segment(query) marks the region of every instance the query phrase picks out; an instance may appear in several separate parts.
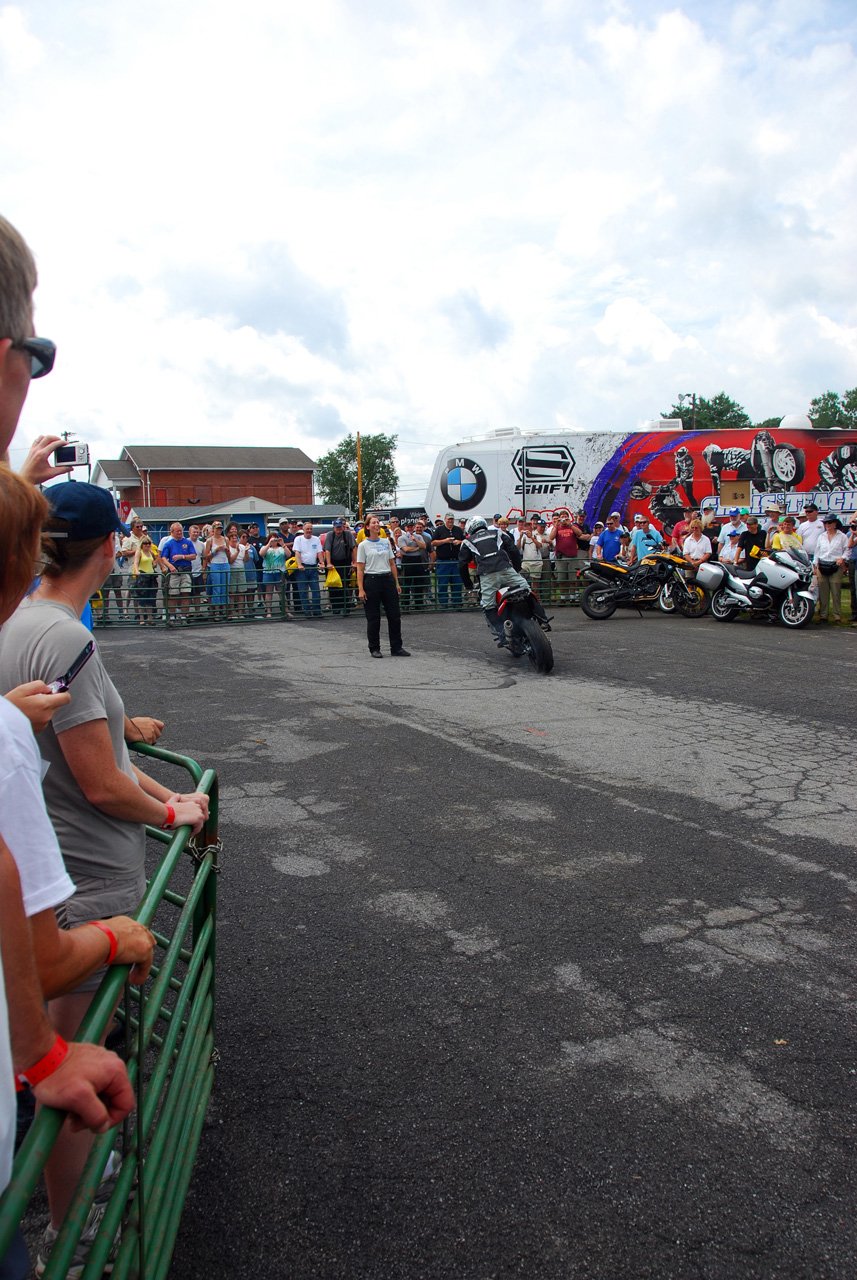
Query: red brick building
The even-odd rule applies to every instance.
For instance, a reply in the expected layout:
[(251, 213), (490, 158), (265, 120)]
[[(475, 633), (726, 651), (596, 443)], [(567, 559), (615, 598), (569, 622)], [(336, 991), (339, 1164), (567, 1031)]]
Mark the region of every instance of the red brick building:
[(134, 508), (181, 507), (190, 504), (216, 506), (250, 494), (277, 505), (309, 505), (313, 503), (313, 475), (316, 464), (299, 449), (282, 447), (182, 446), (132, 446), (124, 447), (120, 459), (97, 461), (91, 482), (111, 490), (117, 498)]

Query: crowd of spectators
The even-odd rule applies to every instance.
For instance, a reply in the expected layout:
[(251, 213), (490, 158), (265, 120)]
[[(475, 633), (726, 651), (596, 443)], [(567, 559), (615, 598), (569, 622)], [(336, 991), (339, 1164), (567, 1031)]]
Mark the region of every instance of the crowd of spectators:
[[(365, 536), (363, 522), (339, 518), (317, 535), (312, 521), (283, 520), (261, 533), (259, 523), (174, 524), (156, 544), (143, 521), (134, 518), (127, 537), (117, 536), (113, 572), (103, 588), (97, 620), (135, 622), (140, 626), (183, 626), (194, 620), (230, 620), (334, 614), (346, 616), (359, 607), (356, 568), (358, 546)], [(822, 517), (812, 502), (795, 518), (770, 505), (761, 518), (737, 507), (720, 517), (714, 507), (684, 509), (673, 527), (658, 528), (644, 513), (637, 513), (626, 527), (618, 510), (590, 526), (583, 512), (557, 511), (550, 517), (512, 518), (496, 513), (488, 524), (511, 535), (522, 556), (522, 572), (545, 603), (575, 602), (582, 588), (580, 573), (589, 559), (603, 559), (631, 567), (652, 551), (665, 550), (685, 557), (690, 578), (702, 563), (718, 559), (737, 568), (750, 569), (767, 550), (801, 544), (814, 560), (819, 598), (818, 617), (841, 621), (842, 587), (846, 577), (854, 600), (857, 562), (857, 520), (850, 516), (848, 529), (833, 514)], [(447, 513), (434, 519), (381, 520), (381, 532), (392, 544), (401, 588), (401, 610), (456, 609), (469, 602), (458, 571), (458, 556), (468, 517)]]

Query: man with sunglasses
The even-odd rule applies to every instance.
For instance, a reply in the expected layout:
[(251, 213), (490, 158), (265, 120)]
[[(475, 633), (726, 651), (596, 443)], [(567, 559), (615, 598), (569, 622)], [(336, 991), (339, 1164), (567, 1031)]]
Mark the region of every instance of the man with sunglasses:
[[(77, 1114), (85, 1125), (96, 1131), (116, 1123), (131, 1111), (134, 1102), (125, 1067), (115, 1055), (98, 1046), (73, 1044), (66, 1047), (47, 1020), (17, 868), (8, 847), (0, 841), (0, 1075), (0, 1194), (8, 1181), (14, 1137), (12, 1121), (15, 1111), (13, 1071), (34, 1076), (38, 1101)], [(36, 266), (28, 246), (13, 226), (0, 216), (0, 461), (8, 462), (8, 452), (32, 379), (44, 376), (53, 367), (54, 343), (33, 337), (33, 295), (37, 282)], [(71, 468), (53, 466), (47, 459), (63, 438), (42, 436), (34, 443), (21, 474), (34, 485), (66, 473)], [(0, 1275), (24, 1276), (28, 1269), (26, 1249), (19, 1231), (6, 1257), (0, 1257)]]

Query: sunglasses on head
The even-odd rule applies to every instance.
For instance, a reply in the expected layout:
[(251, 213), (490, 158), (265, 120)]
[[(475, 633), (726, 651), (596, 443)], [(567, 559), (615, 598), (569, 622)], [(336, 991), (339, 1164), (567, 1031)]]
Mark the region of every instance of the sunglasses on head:
[(45, 338), (33, 337), (19, 343), (13, 343), (13, 348), (22, 351), (30, 357), (31, 369), (30, 377), (34, 379), (47, 375), (53, 368), (56, 352), (56, 346), (54, 342)]

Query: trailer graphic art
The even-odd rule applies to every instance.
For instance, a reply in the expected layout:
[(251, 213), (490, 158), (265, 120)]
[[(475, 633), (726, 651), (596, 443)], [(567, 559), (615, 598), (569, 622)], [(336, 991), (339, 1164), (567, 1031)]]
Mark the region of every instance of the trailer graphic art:
[[(627, 521), (638, 511), (650, 516), (660, 525), (673, 526), (685, 507), (698, 508), (702, 500), (714, 496), (719, 502), (725, 480), (749, 482), (752, 508), (760, 511), (762, 496), (776, 494), (785, 505), (799, 507), (814, 496), (820, 509), (853, 510), (857, 503), (857, 441), (841, 432), (788, 432), (761, 430), (755, 433), (744, 431), (641, 433), (627, 437), (595, 478), (585, 504), (587, 521), (605, 520), (610, 511), (619, 510)], [(831, 498), (822, 502), (821, 494), (831, 494)]]

